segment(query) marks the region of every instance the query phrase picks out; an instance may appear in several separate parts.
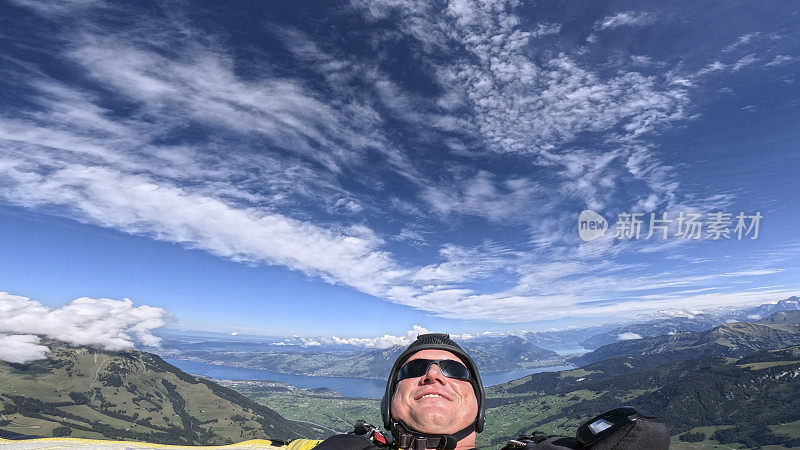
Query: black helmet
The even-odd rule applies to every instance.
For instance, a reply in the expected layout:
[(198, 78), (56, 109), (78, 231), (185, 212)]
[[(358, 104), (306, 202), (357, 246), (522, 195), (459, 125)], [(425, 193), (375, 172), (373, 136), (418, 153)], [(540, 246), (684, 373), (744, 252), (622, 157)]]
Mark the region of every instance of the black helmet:
[(485, 392), (476, 365), (472, 359), (457, 343), (450, 339), (449, 334), (435, 333), (419, 335), (400, 355), (394, 364), (388, 377), (386, 390), (381, 402), (381, 409), (384, 426), (387, 430), (391, 430), (395, 423), (391, 415), (391, 400), (393, 396), (396, 383), (396, 377), (399, 370), (410, 356), (419, 351), (429, 349), (436, 349), (450, 352), (459, 357), (469, 370), (471, 377), (471, 383), (477, 399), (478, 411), (475, 423), (475, 430), (478, 434), (483, 430), (485, 419)]

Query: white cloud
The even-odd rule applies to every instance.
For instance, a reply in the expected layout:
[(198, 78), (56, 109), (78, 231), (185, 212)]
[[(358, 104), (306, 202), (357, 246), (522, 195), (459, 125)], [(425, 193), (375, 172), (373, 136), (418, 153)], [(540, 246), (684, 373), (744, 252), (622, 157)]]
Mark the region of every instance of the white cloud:
[(626, 11), (618, 13), (612, 16), (608, 16), (602, 19), (595, 24), (595, 29), (598, 30), (612, 29), (623, 26), (644, 26), (649, 25), (655, 22), (655, 18), (652, 14), (641, 12)]
[(619, 341), (631, 340), (635, 340), (642, 339), (642, 336), (636, 333), (628, 332), (624, 333), (622, 333), (617, 336)]
[[(644, 139), (648, 134), (685, 118), (693, 76), (656, 77), (626, 70), (604, 73), (585, 62), (580, 53), (541, 53), (541, 59), (531, 59), (532, 39), (560, 34), (560, 24), (534, 24), (530, 29), (515, 13), (518, 2), (458, 0), (441, 12), (428, 2), (372, 0), (362, 6), (370, 18), (385, 18), (397, 10), (401, 23), (395, 32), (418, 40), (423, 64), (442, 94), (430, 100), (410, 93), (379, 67), (338, 53), (295, 29), (273, 29), (295, 60), (317, 70), (324, 88), (313, 87), (305, 80), (275, 75), (269, 66), (257, 68), (262, 77), (240, 77), (230, 50), (182, 22), (154, 21), (140, 31), (106, 29), (80, 21), (62, 37), (70, 50), (64, 56), (107, 90), (91, 95), (32, 71), (30, 100), (41, 107), (16, 116), (0, 115), (0, 194), (4, 200), (32, 208), (48, 208), (81, 221), (178, 243), (238, 261), (280, 265), (442, 316), (514, 322), (566, 315), (629, 314), (608, 292), (616, 285), (635, 293), (661, 284), (670, 289), (704, 281), (669, 277), (667, 281), (620, 271), (627, 267), (599, 262), (631, 247), (606, 241), (589, 247), (576, 242), (570, 211), (579, 203), (598, 210), (628, 188), (624, 181), (632, 178), (643, 193), (629, 203), (646, 212), (674, 202), (678, 184)], [(421, 203), (393, 198), (385, 204), (417, 219), (431, 210), (444, 221), (467, 215), (482, 217), (498, 224), (528, 227), (532, 257), (478, 245), (444, 245), (438, 261), (407, 267), (385, 250), (384, 237), (363, 221), (351, 226), (353, 213), (363, 215), (383, 206), (346, 190), (337, 180), (357, 172), (371, 194), (385, 188), (385, 180), (365, 169), (375, 150), (415, 188)], [(450, 181), (421, 175), (414, 161), (384, 134), (386, 118), (402, 121), (426, 138), (438, 130), (452, 133), (441, 148), (474, 158), (512, 155), (527, 175), (502, 177), (487, 171), (451, 170)], [(503, 292), (477, 294), (468, 283), (513, 266), (517, 284)], [(210, 129), (216, 138), (190, 146), (159, 144), (163, 137), (193, 124)], [(625, 12), (598, 21), (600, 29), (652, 23), (650, 14)], [(434, 243), (420, 226), (404, 225), (397, 239), (422, 245)], [(666, 308), (676, 297), (666, 294), (641, 301), (632, 313)], [(137, 110), (121, 119), (106, 109), (108, 92)], [(573, 148), (578, 136), (589, 135), (613, 148), (607, 151)], [(318, 206), (345, 222), (319, 223), (304, 208)], [(719, 62), (705, 66), (709, 73), (732, 67)], [(693, 298), (713, 305), (719, 298)], [(642, 57), (633, 62), (652, 64)]]
[(537, 30), (533, 33), (533, 37), (541, 37), (551, 35), (559, 34), (562, 27), (562, 24), (554, 23), (544, 23), (542, 24), (538, 24)]
[(643, 55), (630, 55), (630, 58), (631, 62), (637, 65), (648, 66), (646, 65), (651, 65), (653, 62), (651, 57)]
[(743, 68), (753, 64), (759, 60), (754, 54), (750, 54), (743, 57), (736, 62), (732, 67), (732, 71), (737, 71)]
[(722, 50), (724, 53), (728, 53), (734, 50), (739, 47), (747, 44), (753, 41), (760, 36), (761, 36), (761, 32), (753, 32), (755, 33), (750, 33), (743, 35), (735, 42), (729, 45)]
[(354, 226), (338, 231), (326, 229), (280, 215), (233, 207), (219, 200), (189, 192), (178, 187), (157, 183), (145, 176), (124, 174), (109, 168), (69, 166), (45, 175), (24, 171), (20, 163), (0, 165), (0, 174), (19, 183), (0, 192), (6, 199), (28, 207), (55, 206), (66, 208), (81, 220), (134, 233), (147, 234), (157, 239), (180, 243), (238, 261), (278, 264), (321, 277), (331, 282), (340, 282), (377, 296), (385, 295), (386, 287), (396, 282), (402, 273), (386, 252), (378, 250), (381, 240), (369, 229), (363, 226)]
[(543, 186), (527, 178), (514, 178), (499, 180), (494, 175), (481, 170), (473, 177), (461, 180), (454, 185), (446, 186), (429, 186), (422, 191), (421, 198), (435, 212), (443, 216), (458, 215), (476, 215), (498, 223), (521, 222), (525, 223), (531, 217), (538, 216), (549, 211), (543, 209), (542, 204), (548, 202), (548, 192)]
[(0, 361), (4, 361), (14, 363), (26, 363), (37, 360), (44, 359), (49, 350), (47, 346), (39, 345), (40, 337), (33, 335), (0, 335)]
[(766, 66), (777, 66), (782, 65), (788, 63), (797, 59), (797, 58), (791, 56), (781, 55), (777, 55), (774, 59), (766, 64)]
[(395, 336), (388, 334), (374, 338), (342, 338), (335, 336), (331, 337), (331, 341), (336, 344), (343, 345), (350, 345), (384, 349), (394, 346), (407, 346), (416, 339), (418, 335), (429, 333), (427, 329), (418, 325), (414, 325), (411, 330), (408, 330), (404, 336)]
[(11, 0), (12, 3), (16, 3), (22, 6), (35, 9), (42, 14), (49, 16), (71, 15), (102, 4), (102, 0), (52, 0), (47, 2), (43, 2), (35, 0)]
[[(336, 172), (345, 161), (353, 157), (353, 152), (368, 147), (375, 135), (367, 130), (354, 131), (354, 125), (359, 121), (347, 120), (336, 110), (313, 93), (290, 79), (271, 78), (253, 82), (244, 81), (234, 75), (233, 62), (217, 49), (190, 45), (182, 50), (180, 59), (168, 59), (154, 52), (137, 47), (122, 36), (83, 35), (78, 39), (79, 47), (68, 55), (88, 70), (89, 75), (133, 101), (141, 102), (147, 112), (172, 119), (163, 126), (177, 121), (196, 120), (213, 127), (222, 127), (241, 133), (258, 133), (282, 148), (294, 150)], [(173, 40), (167, 35), (145, 39), (141, 36), (130, 36), (157, 48), (167, 45)], [(330, 152), (317, 152), (318, 146), (329, 148)]]
[(709, 73), (720, 71), (728, 66), (719, 61), (714, 62), (707, 65), (703, 68), (698, 71), (696, 75), (701, 76), (705, 75)]
[[(170, 314), (161, 308), (146, 306), (135, 307), (130, 299), (116, 300), (101, 298), (79, 298), (60, 308), (50, 308), (26, 297), (0, 292), (0, 332), (5, 342), (17, 342), (20, 346), (20, 352), (17, 358), (30, 360), (43, 358), (47, 348), (38, 344), (39, 340), (29, 337), (33, 335), (55, 339), (75, 345), (91, 345), (114, 351), (132, 347), (136, 341), (149, 346), (158, 345), (160, 339), (151, 334), (152, 330), (163, 327), (170, 318)], [(4, 353), (12, 358), (14, 354)]]
[(425, 231), (420, 227), (413, 225), (409, 225), (400, 230), (400, 231), (394, 238), (394, 240), (402, 242), (418, 247), (422, 247), (428, 245), (425, 236), (430, 233)]
[[(687, 117), (684, 111), (689, 99), (686, 84), (667, 84), (654, 77), (631, 71), (602, 76), (582, 63), (579, 54), (558, 53), (542, 60), (531, 60), (530, 55), (531, 41), (541, 30), (527, 30), (515, 12), (517, 2), (473, 2), (465, 0), (446, 10), (444, 16), (427, 8), (424, 3), (408, 2), (396, 6), (395, 11), (409, 23), (424, 22), (425, 34), (412, 33), (413, 37), (431, 45), (438, 53), (427, 62), (438, 71), (438, 81), (446, 97), (462, 99), (472, 114), (460, 118), (462, 129), (479, 137), (485, 149), (502, 154), (522, 154), (543, 171), (560, 174), (557, 180), (547, 180), (547, 190), (542, 190), (538, 182), (529, 181), (526, 189), (507, 188), (487, 174), (478, 174), (457, 186), (429, 185), (422, 189), (421, 198), (436, 212), (444, 216), (459, 214), (476, 215), (494, 221), (536, 221), (563, 209), (558, 199), (579, 199), (593, 208), (601, 208), (621, 187), (618, 182), (632, 174), (626, 160), (637, 161), (636, 179), (643, 180), (662, 202), (670, 202), (678, 185), (669, 179), (671, 169), (662, 166), (651, 149), (639, 143), (646, 135)], [(603, 151), (566, 148), (579, 136), (595, 135), (609, 143), (618, 143), (617, 149)], [(439, 51), (443, 47), (467, 50), (469, 57), (460, 52)]]
[(356, 201), (352, 199), (343, 198), (336, 200), (335, 204), (336, 208), (344, 210), (350, 213), (357, 213), (362, 212), (364, 208)]

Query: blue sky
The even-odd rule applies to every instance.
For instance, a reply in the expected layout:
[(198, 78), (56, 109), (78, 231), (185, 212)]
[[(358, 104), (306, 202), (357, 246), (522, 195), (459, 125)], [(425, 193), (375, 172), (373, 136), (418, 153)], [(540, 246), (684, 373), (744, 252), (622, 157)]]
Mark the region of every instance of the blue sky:
[[(757, 304), (798, 294), (800, 127), (800, 11), (794, 3), (467, 1), (235, 2), (132, 2), (0, 0), (0, 214), (0, 290), (57, 310), (77, 298), (124, 300), (169, 311), (175, 328), (247, 333), (355, 336), (402, 335), (414, 325), (457, 333), (560, 328), (664, 314)], [(673, 221), (667, 239), (644, 239), (650, 215), (730, 213), (761, 216), (758, 239), (680, 239)], [(577, 233), (578, 214), (588, 208), (608, 219), (610, 229), (602, 238), (584, 243)], [(622, 213), (640, 213), (645, 221), (641, 239), (615, 239), (616, 220)]]

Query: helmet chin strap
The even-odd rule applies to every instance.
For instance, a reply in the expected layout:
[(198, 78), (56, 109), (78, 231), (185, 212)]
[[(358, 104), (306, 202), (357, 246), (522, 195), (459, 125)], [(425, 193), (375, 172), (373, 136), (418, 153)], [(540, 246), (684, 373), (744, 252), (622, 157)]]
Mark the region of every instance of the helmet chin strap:
[(454, 450), (459, 441), (472, 433), (475, 428), (473, 423), (451, 435), (442, 435), (422, 433), (410, 430), (406, 425), (401, 422), (393, 422), (391, 433), (395, 443), (400, 448), (414, 450), (434, 449), (445, 450)]

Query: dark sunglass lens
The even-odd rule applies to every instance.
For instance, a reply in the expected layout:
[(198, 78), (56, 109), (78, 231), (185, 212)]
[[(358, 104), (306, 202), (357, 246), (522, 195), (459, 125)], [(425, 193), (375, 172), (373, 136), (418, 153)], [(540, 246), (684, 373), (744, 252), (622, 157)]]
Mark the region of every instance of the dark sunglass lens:
[(407, 362), (399, 371), (397, 377), (397, 382), (404, 379), (418, 377), (424, 375), (427, 371), (430, 361), (425, 359), (418, 359)]
[(471, 378), (468, 368), (462, 364), (456, 361), (450, 360), (443, 360), (439, 361), (439, 365), (444, 375), (450, 378), (454, 378), (469, 381)]
[(459, 362), (452, 360), (438, 360), (416, 359), (408, 362), (398, 371), (396, 381), (423, 376), (429, 369), (430, 365), (434, 363), (438, 365), (442, 373), (445, 377), (469, 381), (472, 379), (468, 368)]

